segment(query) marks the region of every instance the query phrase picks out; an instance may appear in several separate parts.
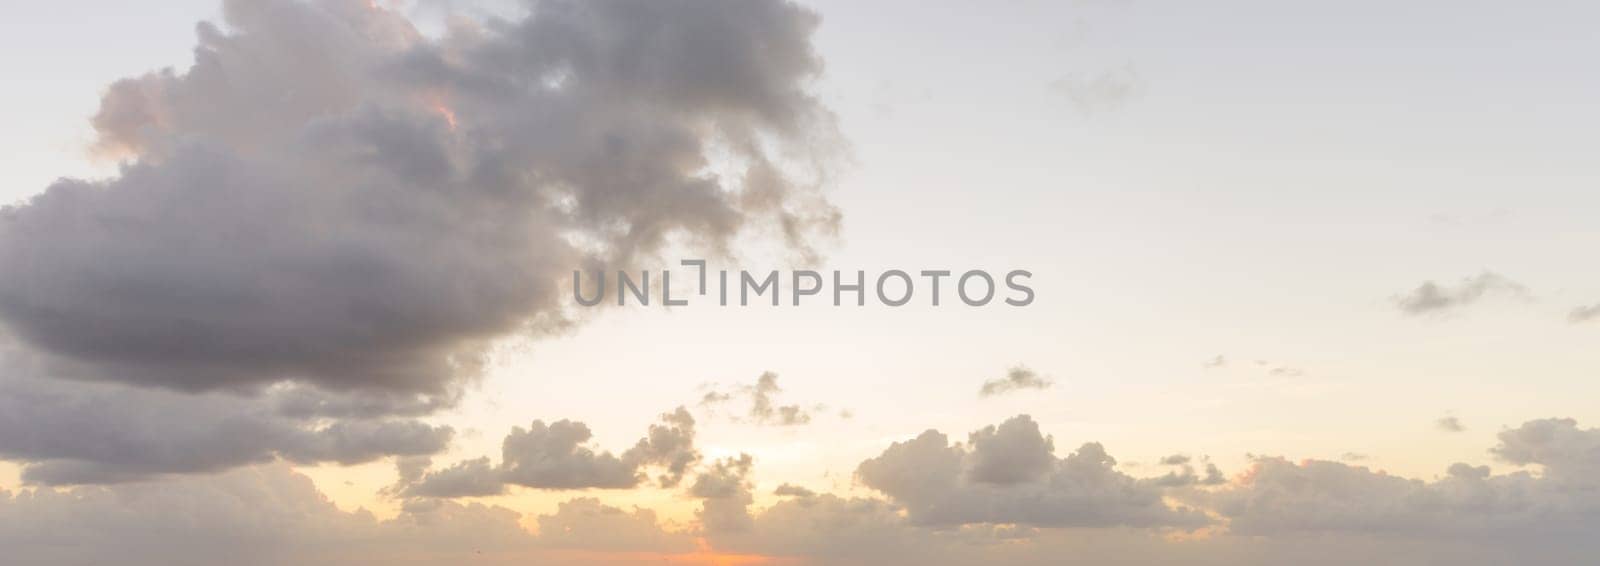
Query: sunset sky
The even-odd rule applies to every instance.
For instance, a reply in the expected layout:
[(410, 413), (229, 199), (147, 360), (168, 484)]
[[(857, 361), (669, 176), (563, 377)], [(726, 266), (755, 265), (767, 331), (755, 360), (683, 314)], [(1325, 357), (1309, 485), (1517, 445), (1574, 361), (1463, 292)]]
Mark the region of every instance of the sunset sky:
[[(1600, 548), (1600, 382), (1600, 274), (1589, 259), (1600, 246), (1596, 5), (1578, 2), (1285, 2), (620, 0), (184, 0), (152, 4), (67, 0), (14, 5), (0, 29), (7, 125), (0, 135), (0, 378), (0, 546), (31, 564), (490, 564), (1061, 564), (1575, 564)], [(1029, 306), (932, 304), (767, 306), (577, 306), (569, 286), (575, 269), (672, 270), (675, 291), (693, 257), (733, 271), (1029, 270), (1036, 298)]]

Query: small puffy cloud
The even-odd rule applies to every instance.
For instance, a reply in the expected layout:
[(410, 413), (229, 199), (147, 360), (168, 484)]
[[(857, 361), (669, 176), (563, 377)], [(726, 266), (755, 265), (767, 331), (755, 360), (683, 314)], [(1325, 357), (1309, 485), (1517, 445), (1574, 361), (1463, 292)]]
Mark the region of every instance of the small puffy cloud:
[(1131, 64), (1094, 73), (1070, 73), (1049, 84), (1051, 90), (1064, 98), (1076, 109), (1084, 115), (1098, 114), (1115, 110), (1142, 96), (1145, 90), (1145, 83)]
[(882, 493), (906, 509), (908, 519), (915, 524), (948, 526), (978, 523), (1007, 523), (1046, 527), (1199, 527), (1208, 521), (1194, 510), (1170, 507), (1163, 499), (1163, 487), (1125, 475), (1114, 468), (1115, 462), (1098, 443), (1086, 443), (1064, 458), (1054, 456), (1052, 441), (1040, 433), (1037, 424), (1026, 416), (1020, 416), (973, 433), (967, 445), (949, 443), (947, 436), (931, 429), (912, 440), (896, 443), (878, 456), (862, 462), (855, 473), (862, 484)]
[(1286, 366), (1275, 366), (1267, 369), (1267, 374), (1272, 377), (1300, 377), (1305, 374), (1304, 370), (1298, 368)]
[(1575, 324), (1589, 322), (1600, 318), (1600, 303), (1595, 305), (1579, 306), (1571, 310), (1568, 315), (1568, 321)]
[(1041, 376), (1031, 369), (1023, 366), (1017, 366), (1008, 370), (1005, 376), (984, 382), (979, 390), (979, 397), (987, 397), (1025, 390), (1043, 390), (1054, 386), (1054, 382)]
[(679, 484), (692, 465), (700, 461), (701, 456), (694, 446), (695, 430), (695, 420), (686, 408), (680, 406), (672, 412), (661, 415), (659, 423), (650, 426), (646, 437), (642, 438), (635, 446), (623, 455), (623, 460), (639, 465), (659, 465), (664, 471), (656, 478), (660, 487), (673, 487)]
[(1226, 357), (1220, 354), (1207, 360), (1202, 363), (1202, 368), (1209, 369), (1220, 368), (1227, 367), (1228, 361)]
[(1453, 433), (1465, 431), (1465, 427), (1458, 417), (1452, 416), (1448, 416), (1438, 419), (1434, 422), (1435, 428), (1441, 431)]
[(1432, 281), (1426, 281), (1413, 290), (1393, 299), (1395, 305), (1404, 314), (1413, 316), (1442, 313), (1470, 305), (1489, 295), (1500, 295), (1520, 299), (1530, 298), (1530, 292), (1523, 286), (1496, 273), (1485, 271), (1475, 276), (1463, 279), (1455, 285), (1442, 285)]
[(703, 394), (700, 403), (702, 407), (712, 408), (739, 400), (746, 401), (748, 405), (743, 414), (734, 417), (736, 421), (768, 426), (788, 427), (809, 424), (813, 418), (812, 412), (806, 408), (796, 404), (780, 404), (776, 399), (784, 391), (778, 384), (778, 374), (768, 371), (761, 374), (753, 385), (740, 385), (725, 391), (713, 389)]
[(1544, 479), (1563, 482), (1588, 483), (1600, 487), (1600, 429), (1582, 429), (1574, 419), (1542, 419), (1528, 422), (1517, 428), (1503, 431), (1498, 434), (1499, 445), (1490, 450), (1492, 454), (1509, 463), (1520, 465), (1538, 465), (1543, 467)]
[(505, 482), (523, 486), (542, 489), (631, 488), (638, 484), (637, 469), (609, 452), (598, 452), (587, 446), (592, 434), (585, 424), (562, 419), (548, 425), (536, 420), (526, 429), (515, 427), (503, 442), (501, 473)]

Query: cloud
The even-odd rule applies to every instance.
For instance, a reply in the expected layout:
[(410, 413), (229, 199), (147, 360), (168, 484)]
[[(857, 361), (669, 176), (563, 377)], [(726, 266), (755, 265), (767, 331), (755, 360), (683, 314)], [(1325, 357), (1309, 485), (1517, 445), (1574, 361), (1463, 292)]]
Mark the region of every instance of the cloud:
[[(35, 376), (41, 368), (36, 358), (15, 350), (0, 339), (0, 367), (7, 368), (0, 378), (0, 458), (22, 462), (24, 481), (49, 485), (126, 482), (173, 474), (208, 473), (280, 459), (303, 464), (327, 463), (358, 464), (390, 456), (430, 455), (444, 451), (455, 432), (449, 427), (430, 425), (413, 419), (382, 417), (328, 420), (284, 410), (275, 396), (249, 396), (217, 391), (198, 395), (117, 384), (61, 380)], [(340, 396), (328, 403), (345, 403)]]
[(1104, 70), (1097, 73), (1071, 73), (1056, 80), (1048, 85), (1051, 90), (1065, 99), (1082, 114), (1089, 115), (1113, 111), (1142, 96), (1146, 88), (1143, 80), (1130, 63), (1118, 68)]
[(1039, 390), (1048, 389), (1054, 385), (1053, 381), (1040, 376), (1031, 369), (1021, 366), (1017, 366), (1008, 370), (1006, 376), (984, 382), (979, 391), (979, 397), (989, 397), (1002, 394), (1029, 389)]
[(567, 420), (548, 423), (535, 419), (528, 428), (514, 427), (502, 443), (501, 461), (497, 466), (486, 457), (462, 461), (448, 467), (428, 472), (397, 490), (402, 495), (420, 497), (462, 497), (499, 495), (512, 485), (545, 490), (604, 489), (627, 489), (637, 487), (646, 479), (645, 470), (652, 467), (662, 470), (655, 480), (662, 487), (675, 487), (701, 457), (694, 444), (695, 421), (685, 408), (660, 415), (660, 423), (651, 425), (646, 436), (620, 455), (590, 447), (592, 433), (585, 423)]
[(1568, 321), (1575, 324), (1588, 322), (1600, 318), (1600, 303), (1594, 305), (1582, 306), (1576, 307), (1569, 312)]
[(1470, 305), (1489, 295), (1497, 294), (1525, 300), (1530, 297), (1528, 290), (1519, 284), (1493, 272), (1485, 271), (1475, 276), (1463, 279), (1455, 286), (1440, 285), (1432, 281), (1426, 281), (1408, 293), (1395, 297), (1393, 301), (1403, 314), (1414, 316), (1441, 313)]
[(720, 459), (699, 474), (689, 490), (689, 495), (702, 500), (702, 506), (696, 515), (703, 529), (710, 533), (735, 533), (749, 531), (754, 524), (749, 508), (753, 500), (752, 487), (748, 477), (754, 462), (749, 454), (741, 454), (737, 456)]
[[(118, 175), (99, 181), (65, 179), (0, 216), (0, 321), (29, 346), (49, 355), (55, 376), (196, 391), (245, 388), (290, 381), (334, 391), (373, 390), (444, 395), (479, 373), (489, 341), (516, 332), (556, 329), (571, 322), (562, 308), (561, 277), (586, 264), (625, 267), (675, 241), (723, 252), (752, 225), (781, 226), (779, 237), (800, 254), (835, 229), (840, 214), (815, 191), (834, 131), (828, 113), (806, 89), (822, 66), (809, 40), (819, 18), (786, 1), (538, 2), (524, 19), (461, 26), (437, 41), (420, 34), (399, 14), (356, 0), (226, 0), (222, 25), (200, 24), (194, 62), (188, 70), (163, 69), (116, 82), (107, 89), (93, 121), (101, 150), (127, 159)], [(791, 165), (783, 156), (796, 152), (818, 157)]]
[(32, 564), (96, 563), (138, 565), (205, 565), (222, 563), (248, 565), (348, 563), (351, 555), (373, 564), (431, 555), (465, 556), (478, 552), (530, 551), (535, 540), (517, 525), (517, 514), (503, 508), (449, 503), (409, 508), (394, 520), (380, 521), (365, 511), (343, 512), (315, 488), (310, 479), (279, 463), (238, 469), (216, 475), (184, 477), (180, 480), (79, 488), (61, 492), (45, 489), (10, 493), (0, 490), (0, 545), (5, 547), (8, 561)]
[(1176, 469), (1162, 476), (1145, 480), (1164, 487), (1179, 487), (1195, 485), (1221, 485), (1227, 481), (1218, 467), (1207, 458), (1202, 458), (1199, 463), (1204, 465), (1202, 476), (1197, 473), (1195, 466), (1195, 460), (1191, 457), (1180, 453), (1162, 458), (1158, 464)]
[[(1499, 444), (1490, 452), (1508, 463), (1519, 465), (1538, 465), (1543, 467), (1543, 480), (1562, 485), (1600, 485), (1600, 429), (1580, 429), (1574, 419), (1545, 419), (1527, 422), (1515, 429), (1503, 431), (1498, 434)], [(1592, 503), (1600, 503), (1600, 498), (1596, 498)]]
[(1234, 485), (1210, 495), (1207, 504), (1229, 519), (1229, 530), (1237, 534), (1272, 536), (1295, 532), (1346, 532), (1488, 540), (1531, 550), (1540, 545), (1556, 544), (1556, 550), (1574, 548), (1600, 525), (1600, 429), (1582, 429), (1571, 419), (1549, 419), (1529, 422), (1499, 434), (1499, 444), (1490, 452), (1509, 465), (1540, 465), (1542, 473), (1515, 472), (1495, 476), (1489, 467), (1459, 463), (1451, 465), (1444, 477), (1431, 481), (1403, 478), (1335, 462), (1311, 460), (1296, 464), (1281, 458), (1262, 458)]
[[(476, 458), (478, 459), (465, 460), (443, 469), (427, 472), (421, 476), (416, 476), (411, 479), (415, 484), (399, 492), (404, 495), (443, 498), (485, 496), (497, 495), (505, 492), (506, 486), (501, 470), (492, 465), (488, 457)], [(403, 481), (406, 475), (402, 474)]]
[[(813, 417), (810, 411), (796, 404), (781, 405), (774, 399), (784, 391), (777, 383), (778, 374), (768, 371), (761, 374), (754, 385), (740, 385), (728, 391), (713, 389), (702, 395), (700, 406), (711, 408), (742, 398), (748, 401), (749, 406), (742, 417), (735, 417), (735, 421), (746, 422), (759, 425), (787, 427), (809, 424)], [(841, 416), (848, 419), (847, 412), (841, 412)], [(819, 405), (817, 409), (826, 409)]]
[(657, 478), (658, 485), (664, 488), (677, 486), (692, 466), (700, 461), (701, 455), (694, 446), (695, 421), (686, 408), (680, 406), (673, 411), (660, 416), (661, 423), (651, 425), (647, 435), (624, 455), (624, 459), (639, 465), (659, 465), (664, 470)]
[[(561, 301), (564, 276), (579, 267), (628, 267), (675, 243), (719, 254), (762, 226), (779, 226), (785, 246), (804, 256), (836, 227), (840, 215), (818, 192), (837, 133), (828, 112), (807, 90), (822, 66), (809, 41), (818, 17), (785, 1), (541, 2), (524, 16), (483, 25), (462, 24), (440, 39), (425, 37), (398, 13), (358, 0), (225, 0), (222, 25), (201, 23), (192, 67), (154, 71), (112, 83), (93, 119), (98, 150), (125, 160), (117, 174), (101, 180), (63, 179), (24, 203), (0, 209), (0, 329), (8, 351), (0, 396), (8, 426), (0, 434), (0, 457), (25, 463), (28, 480), (48, 483), (117, 482), (175, 473), (206, 473), (268, 461), (359, 463), (386, 456), (421, 456), (440, 452), (453, 431), (413, 420), (452, 406), (483, 369), (489, 343), (506, 335), (560, 330), (577, 322)], [(651, 438), (630, 463), (591, 462), (602, 483), (626, 484), (639, 461), (662, 462), (664, 484), (679, 481), (690, 456), (672, 452), (671, 438)], [(17, 357), (28, 357), (26, 377), (10, 373)]]
[(801, 486), (785, 483), (776, 488), (773, 492), (774, 495), (788, 497), (807, 498), (817, 496), (816, 492)]
[(585, 445), (593, 435), (583, 423), (561, 420), (548, 425), (536, 420), (526, 429), (516, 426), (504, 440), (501, 472), (508, 483), (543, 489), (628, 488), (638, 484), (637, 468), (608, 452), (596, 452)]
[(1457, 417), (1452, 416), (1448, 416), (1436, 420), (1434, 424), (1437, 429), (1441, 431), (1455, 433), (1464, 431), (1465, 427)]
[[(1044, 478), (992, 477), (986, 482), (963, 478), (974, 444), (1002, 442), (988, 457), (1007, 458), (1048, 449), (1050, 443), (1025, 416), (977, 432), (966, 444), (901, 442), (861, 465), (905, 465), (907, 450), (922, 450), (926, 474), (899, 476), (947, 499), (908, 500), (861, 476), (865, 485), (889, 497), (852, 497), (799, 490), (763, 509), (752, 502), (754, 458), (744, 455), (718, 460), (698, 470), (686, 494), (702, 501), (695, 526), (674, 531), (648, 509), (621, 509), (592, 498), (574, 498), (533, 519), (537, 535), (520, 528), (521, 516), (505, 508), (427, 499), (408, 499), (397, 517), (383, 521), (364, 511), (343, 512), (284, 462), (251, 466), (217, 474), (61, 490), (45, 488), (0, 493), (0, 542), (11, 559), (26, 563), (193, 564), (463, 564), (656, 564), (742, 553), (804, 564), (1059, 564), (1064, 557), (1096, 563), (1246, 565), (1286, 564), (1411, 563), (1418, 557), (1467, 566), (1583, 563), (1600, 548), (1592, 541), (1600, 513), (1600, 429), (1584, 429), (1571, 419), (1541, 419), (1502, 431), (1490, 453), (1506, 464), (1534, 469), (1496, 474), (1488, 467), (1457, 463), (1433, 480), (1412, 479), (1336, 462), (1257, 456), (1247, 471), (1220, 485), (1131, 478), (1103, 468), (1109, 458), (1092, 443), (1077, 451), (1089, 460), (1058, 459)], [(1126, 519), (1153, 516), (1144, 501), (1153, 493), (1166, 511), (1153, 515), (1171, 520), (1179, 501), (1213, 517), (1197, 536), (1178, 536), (1193, 523)], [(966, 520), (927, 522), (928, 503), (965, 508)], [(1182, 455), (1163, 459), (1165, 465), (1183, 468), (1205, 460)], [(952, 490), (945, 479), (953, 474), (967, 484)], [(1061, 512), (1095, 520), (1059, 521)]]
[(862, 462), (855, 473), (860, 482), (905, 508), (908, 520), (919, 525), (958, 525), (976, 523), (1002, 523), (1049, 527), (1199, 527), (1208, 521), (1194, 510), (1169, 507), (1163, 500), (1163, 487), (1138, 480), (1115, 470), (1115, 462), (1098, 443), (1086, 443), (1064, 458), (1054, 457), (1053, 440), (1040, 434), (1037, 424), (1027, 416), (1018, 416), (996, 427), (987, 427), (971, 434), (968, 443), (951, 445), (944, 434), (930, 430), (909, 441), (895, 443), (878, 456)]
[(1224, 356), (1220, 354), (1209, 359), (1202, 363), (1202, 367), (1206, 369), (1222, 368), (1227, 366), (1228, 361)]
[(609, 552), (657, 552), (678, 553), (693, 550), (695, 544), (687, 534), (663, 531), (654, 511), (639, 508), (629, 511), (605, 505), (595, 498), (576, 498), (560, 504), (556, 513), (537, 517), (537, 522), (540, 542), (545, 546)]

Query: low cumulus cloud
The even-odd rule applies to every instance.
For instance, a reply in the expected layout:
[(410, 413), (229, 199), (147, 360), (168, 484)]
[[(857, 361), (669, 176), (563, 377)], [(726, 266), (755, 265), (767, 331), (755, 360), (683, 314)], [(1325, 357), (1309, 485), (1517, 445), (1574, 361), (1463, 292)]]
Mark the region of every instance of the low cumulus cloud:
[(701, 458), (694, 445), (695, 421), (684, 407), (660, 416), (660, 422), (651, 426), (647, 435), (621, 454), (600, 450), (590, 445), (592, 433), (585, 423), (561, 419), (549, 424), (535, 420), (527, 428), (515, 427), (503, 440), (500, 464), (494, 464), (486, 457), (462, 461), (448, 467), (418, 475), (413, 483), (397, 490), (401, 495), (423, 497), (458, 497), (498, 495), (515, 486), (546, 490), (605, 489), (628, 489), (638, 487), (647, 480), (646, 469), (657, 469), (661, 472), (655, 479), (657, 485), (664, 488), (676, 486)]
[(979, 397), (989, 397), (1026, 390), (1044, 390), (1053, 386), (1055, 382), (1040, 375), (1032, 369), (1022, 366), (1016, 366), (1008, 370), (1005, 376), (985, 381), (979, 389)]
[(1201, 494), (1197, 503), (1209, 506), (1227, 518), (1230, 532), (1254, 536), (1314, 533), (1369, 533), (1403, 537), (1445, 537), (1455, 540), (1483, 540), (1529, 552), (1526, 563), (1562, 563), (1542, 557), (1582, 548), (1600, 524), (1600, 429), (1582, 429), (1570, 418), (1532, 421), (1498, 434), (1499, 443), (1489, 451), (1502, 462), (1516, 466), (1537, 466), (1540, 472), (1518, 471), (1496, 475), (1489, 467), (1458, 463), (1448, 467), (1443, 477), (1429, 481), (1401, 477), (1337, 462), (1311, 460), (1295, 463), (1282, 458), (1259, 458), (1241, 480), (1216, 492)]
[(1052, 438), (1042, 435), (1036, 423), (1025, 415), (971, 433), (966, 444), (951, 444), (945, 434), (930, 430), (909, 441), (897, 442), (878, 456), (861, 463), (855, 474), (863, 485), (885, 494), (891, 501), (904, 507), (909, 521), (923, 525), (957, 525), (973, 523), (1002, 523), (1052, 527), (1082, 526), (1197, 527), (1209, 522), (1202, 514), (1191, 509), (1170, 507), (1164, 500), (1162, 487), (1136, 479), (1114, 469), (1116, 462), (1099, 443), (1086, 443), (1062, 459), (1056, 456)]
[(1024, 415), (973, 432), (964, 443), (953, 443), (936, 430), (893, 445), (861, 464), (856, 475), (867, 492), (849, 497), (783, 485), (774, 490), (784, 498), (762, 509), (754, 505), (756, 459), (744, 453), (696, 466), (683, 494), (701, 503), (692, 524), (673, 527), (646, 509), (623, 509), (585, 496), (560, 503), (554, 511), (531, 519), (538, 533), (522, 529), (522, 516), (505, 508), (432, 499), (409, 499), (395, 518), (382, 521), (363, 511), (341, 512), (302, 475), (278, 462), (216, 474), (62, 490), (0, 491), (0, 540), (10, 557), (25, 563), (215, 564), (347, 563), (343, 558), (440, 565), (461, 563), (648, 564), (707, 557), (706, 552), (784, 557), (800, 564), (1058, 564), (1064, 555), (1096, 562), (1225, 565), (1403, 563), (1418, 555), (1462, 565), (1585, 563), (1600, 547), (1593, 543), (1600, 503), (1600, 429), (1584, 429), (1571, 419), (1540, 419), (1502, 431), (1489, 453), (1512, 470), (1496, 474), (1488, 465), (1452, 464), (1437, 479), (1412, 479), (1346, 463), (1259, 456), (1241, 474), (1225, 479), (1201, 458), (1178, 453), (1159, 460), (1168, 475), (1137, 478), (1122, 474), (1100, 444), (1086, 443), (1063, 459), (1053, 455), (1055, 441)]
[(1444, 285), (1431, 281), (1426, 281), (1411, 291), (1393, 298), (1393, 302), (1403, 314), (1414, 316), (1445, 313), (1471, 305), (1488, 296), (1497, 295), (1515, 299), (1526, 300), (1532, 297), (1526, 287), (1496, 273), (1485, 271), (1477, 275), (1463, 279), (1454, 285)]
[(596, 498), (578, 498), (559, 504), (556, 513), (540, 516), (536, 519), (540, 542), (546, 546), (616, 553), (650, 552), (681, 553), (692, 551), (696, 546), (688, 533), (665, 531), (653, 510), (637, 508), (630, 511), (606, 505)]

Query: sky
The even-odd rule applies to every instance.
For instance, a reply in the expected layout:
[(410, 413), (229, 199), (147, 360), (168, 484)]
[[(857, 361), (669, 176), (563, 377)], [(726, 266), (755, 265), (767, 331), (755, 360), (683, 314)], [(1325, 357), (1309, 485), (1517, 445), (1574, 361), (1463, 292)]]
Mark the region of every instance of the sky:
[[(135, 553), (157, 563), (202, 563), (243, 550), (259, 564), (462, 563), (1053, 563), (1063, 555), (1094, 563), (1571, 563), (1591, 551), (1596, 501), (1600, 277), (1583, 259), (1600, 241), (1592, 216), (1599, 84), (1587, 70), (1595, 7), (1578, 2), (1208, 3), (1101, 0), (1070, 2), (542, 2), (291, 0), (176, 1), (152, 6), (76, 0), (19, 4), (0, 30), (0, 58), (13, 75), (0, 100), (11, 112), (0, 141), (0, 323), (0, 539), (40, 563), (84, 563)], [(672, 271), (674, 284), (694, 279), (680, 258), (737, 271), (1029, 270), (1036, 300), (1026, 306), (929, 304), (923, 287), (909, 306), (576, 306), (568, 286), (574, 270)]]

